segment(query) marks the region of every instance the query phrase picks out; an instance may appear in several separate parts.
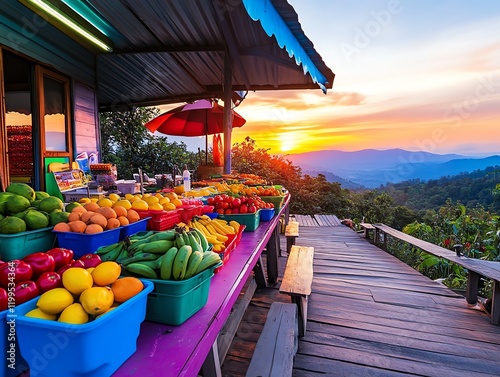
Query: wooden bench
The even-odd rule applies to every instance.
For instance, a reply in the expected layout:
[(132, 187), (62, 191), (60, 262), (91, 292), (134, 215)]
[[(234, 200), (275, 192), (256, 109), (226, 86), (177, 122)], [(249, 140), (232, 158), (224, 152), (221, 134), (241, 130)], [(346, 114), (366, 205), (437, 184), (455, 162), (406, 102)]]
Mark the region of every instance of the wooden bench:
[(359, 225), (363, 230), (363, 234), (364, 238), (370, 240), (370, 233), (375, 231), (375, 227), (372, 224), (368, 223), (360, 223)]
[(491, 323), (496, 324), (500, 324), (500, 262), (488, 261), (473, 258), (469, 258), (463, 255), (459, 256), (456, 252), (419, 239), (392, 228), (383, 224), (373, 224), (375, 228), (375, 244), (385, 250), (387, 250), (387, 235), (406, 242), (428, 253), (447, 260), (463, 267), (468, 270), (468, 278), (466, 290), (466, 302), (472, 305), (477, 304), (480, 276), (493, 280), (492, 301), (490, 316)]
[(285, 230), (285, 234), (287, 245), (287, 252), (289, 255), (292, 246), (295, 245), (296, 239), (299, 235), (299, 222), (295, 221), (290, 221), (287, 226), (286, 224)]
[(299, 337), (304, 336), (306, 331), (308, 297), (311, 293), (313, 276), (313, 267), (314, 247), (292, 246), (288, 257), (283, 279), (278, 292), (289, 294), (292, 302), (296, 304), (298, 308), (298, 325)]
[(298, 348), (297, 307), (293, 304), (277, 302), (272, 302), (264, 327), (260, 335), (246, 374), (247, 377), (283, 377), (292, 376), (293, 360)]

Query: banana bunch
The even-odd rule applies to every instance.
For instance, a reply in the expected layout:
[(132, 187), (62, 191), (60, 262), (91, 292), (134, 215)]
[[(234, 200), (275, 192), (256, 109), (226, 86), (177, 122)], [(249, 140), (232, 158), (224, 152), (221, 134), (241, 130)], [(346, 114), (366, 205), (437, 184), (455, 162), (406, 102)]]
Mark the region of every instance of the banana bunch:
[(190, 226), (194, 229), (196, 229), (205, 235), (207, 241), (213, 245), (213, 251), (220, 252), (224, 251), (226, 243), (228, 239), (228, 235), (238, 234), (240, 225), (238, 222), (234, 221), (227, 222), (226, 220), (220, 219), (212, 219), (204, 214), (204, 216), (196, 217), (191, 220)]

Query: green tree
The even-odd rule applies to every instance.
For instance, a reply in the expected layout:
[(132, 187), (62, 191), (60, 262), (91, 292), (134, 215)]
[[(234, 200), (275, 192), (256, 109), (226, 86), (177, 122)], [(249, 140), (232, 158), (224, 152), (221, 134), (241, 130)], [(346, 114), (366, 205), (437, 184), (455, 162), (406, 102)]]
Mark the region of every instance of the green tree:
[(144, 125), (148, 121), (159, 115), (160, 111), (156, 108), (137, 108), (133, 110), (117, 112), (106, 112), (100, 113), (100, 118), (102, 161), (116, 165), (119, 179), (131, 179), (138, 168), (149, 174), (172, 173), (174, 168), (181, 169), (186, 165), (193, 170), (197, 168), (197, 154), (188, 151), (185, 143), (168, 143), (167, 137), (153, 135)]

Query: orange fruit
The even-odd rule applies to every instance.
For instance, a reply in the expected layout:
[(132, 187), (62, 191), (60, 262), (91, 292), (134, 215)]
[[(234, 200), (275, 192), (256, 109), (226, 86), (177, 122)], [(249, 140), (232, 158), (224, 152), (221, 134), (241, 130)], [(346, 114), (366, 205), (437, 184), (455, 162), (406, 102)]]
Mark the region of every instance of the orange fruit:
[(80, 220), (75, 220), (77, 221), (72, 221), (68, 223), (69, 226), (72, 232), (79, 233), (84, 233), (85, 230), (87, 226), (84, 222)]
[(125, 207), (121, 206), (116, 206), (116, 204), (113, 208), (118, 218), (120, 216), (125, 216), (126, 218), (127, 213), (127, 209)]
[(127, 211), (127, 218), (129, 222), (129, 223), (133, 223), (138, 221), (140, 220), (140, 216), (139, 215), (135, 210), (131, 209)]
[(78, 206), (73, 208), (71, 212), (72, 213), (80, 213), (87, 212), (86, 208), (82, 205), (83, 206)]
[(112, 284), (119, 277), (121, 273), (121, 266), (117, 262), (113, 261), (105, 261), (96, 266), (91, 275), (93, 279), (95, 284), (99, 286), (104, 286)]
[(96, 212), (100, 207), (97, 203), (89, 202), (91, 203), (88, 203), (84, 204), (84, 208), (88, 211)]
[(93, 234), (100, 233), (104, 231), (104, 229), (101, 225), (97, 224), (92, 224), (92, 223), (88, 225), (87, 226), (84, 233), (87, 234)]
[(120, 221), (116, 218), (111, 218), (109, 219), (108, 220), (107, 225), (105, 229), (105, 230), (109, 230), (117, 228), (121, 226), (121, 225)]
[(53, 229), (54, 231), (65, 232), (70, 232), (71, 230), (70, 226), (67, 223), (61, 222), (56, 224), (55, 225)]
[(120, 216), (116, 219), (119, 221), (121, 226), (129, 225), (130, 223), (127, 217), (125, 216)]
[(100, 225), (103, 229), (107, 226), (107, 222), (108, 220), (103, 215), (99, 213), (94, 213), (90, 218), (90, 223)]
[(91, 216), (95, 214), (96, 213), (92, 211), (88, 211), (86, 212), (81, 214), (80, 219), (82, 221), (86, 223), (87, 224), (89, 224)]
[(102, 214), (106, 219), (117, 218), (117, 214), (113, 208), (107, 207), (101, 207), (95, 212)]
[(76, 221), (81, 219), (82, 212), (74, 211), (76, 212), (71, 212), (68, 216), (68, 222)]
[(134, 296), (143, 290), (144, 286), (142, 282), (138, 278), (134, 277), (125, 277), (118, 279), (112, 283), (111, 288), (113, 292), (115, 302), (122, 303)]

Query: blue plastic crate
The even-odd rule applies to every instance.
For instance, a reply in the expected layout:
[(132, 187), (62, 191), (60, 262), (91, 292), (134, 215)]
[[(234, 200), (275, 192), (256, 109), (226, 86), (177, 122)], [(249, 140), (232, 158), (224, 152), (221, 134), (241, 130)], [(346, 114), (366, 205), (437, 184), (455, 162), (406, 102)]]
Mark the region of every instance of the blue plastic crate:
[(140, 293), (121, 304), (117, 308), (103, 316), (89, 323), (78, 325), (27, 317), (23, 315), (36, 307), (38, 297), (17, 308), (16, 329), (22, 355), (29, 365), (32, 376), (45, 377), (63, 376), (68, 377), (110, 377), (136, 350), (140, 327), (145, 318), (148, 294), (153, 290), (153, 283), (143, 279), (144, 288)]
[(65, 248), (73, 250), (75, 259), (79, 258), (85, 254), (90, 253), (94, 253), (99, 247), (113, 244), (119, 242), (121, 229), (120, 227), (95, 234), (89, 234), (70, 232), (64, 232), (54, 231), (57, 235), (57, 242), (59, 247)]
[(131, 236), (139, 232), (146, 231), (148, 222), (151, 218), (152, 217), (147, 217), (145, 218), (140, 220), (134, 223), (120, 227), (120, 234), (119, 241), (124, 240), (127, 236)]
[(261, 222), (265, 222), (269, 221), (274, 217), (275, 213), (275, 209), (273, 208), (262, 208), (259, 210), (260, 214), (260, 220)]

